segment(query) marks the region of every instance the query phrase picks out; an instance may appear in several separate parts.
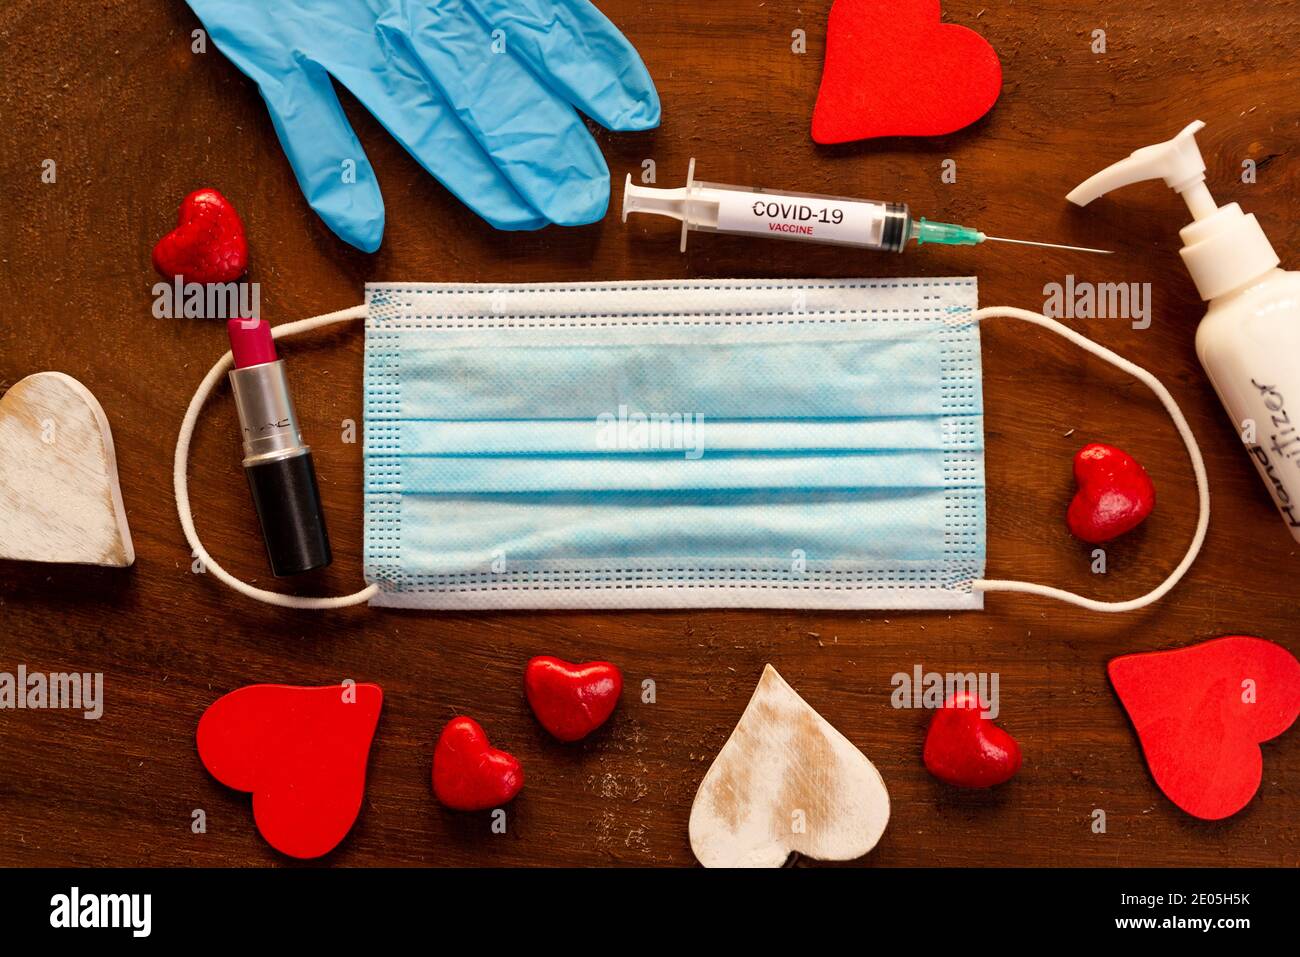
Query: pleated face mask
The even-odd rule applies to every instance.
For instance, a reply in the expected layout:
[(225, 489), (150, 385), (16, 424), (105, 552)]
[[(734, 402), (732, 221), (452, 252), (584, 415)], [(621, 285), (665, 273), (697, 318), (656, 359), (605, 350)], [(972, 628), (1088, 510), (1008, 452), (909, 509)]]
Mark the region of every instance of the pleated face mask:
[[(365, 406), (365, 590), (339, 599), (293, 598), (216, 576), (254, 597), (306, 608), (355, 603), (438, 609), (746, 607), (874, 609), (979, 609), (989, 589), (1045, 594), (1099, 610), (1123, 610), (1151, 602), (1170, 589), (1196, 556), (1208, 521), (1208, 499), (1199, 452), (1172, 398), (1151, 375), (1052, 320), (1019, 309), (978, 309), (975, 279), (613, 282), (576, 285), (370, 285), (365, 307), (277, 328), (278, 336), (364, 314), (366, 319)], [(985, 579), (985, 481), (979, 323), (998, 315), (1043, 325), (1142, 379), (1163, 400), (1186, 442), (1201, 492), (1201, 516), (1189, 553), (1160, 588), (1131, 602), (1099, 602), (1039, 584)], [(184, 483), (189, 431), (207, 393), (202, 388), (190, 407), (177, 456), (177, 494), (187, 538), (214, 571), (194, 533)]]

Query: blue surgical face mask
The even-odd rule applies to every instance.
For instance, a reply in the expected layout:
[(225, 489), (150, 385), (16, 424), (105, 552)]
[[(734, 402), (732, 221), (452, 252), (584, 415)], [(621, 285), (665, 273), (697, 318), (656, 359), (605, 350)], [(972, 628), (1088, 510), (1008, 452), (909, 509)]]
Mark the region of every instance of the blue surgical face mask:
[(368, 291), (365, 480), (367, 578), (381, 586), (376, 603), (430, 607), (977, 607), (985, 550), (982, 402), (975, 280), (892, 281), (604, 283), (581, 286), (371, 286)]
[[(1019, 309), (978, 310), (974, 278), (802, 281), (727, 280), (520, 285), (376, 284), (367, 289), (365, 391), (365, 590), (342, 599), (303, 599), (273, 594), (230, 580), (192, 535), (183, 471), (189, 431), (207, 393), (195, 396), (177, 450), (177, 490), (186, 537), (218, 578), (257, 598), (300, 607), (334, 607), (363, 600), (379, 605), (444, 609), (742, 607), (979, 609), (988, 589), (1040, 593), (1104, 611), (1139, 607), (1167, 591), (1196, 556), (1209, 514), (1200, 457), (1173, 400), (1149, 374), (1055, 322)], [(1202, 520), (1184, 562), (1158, 590), (1131, 602), (1104, 603), (1028, 582), (985, 580), (984, 442), (979, 320), (1009, 315), (1051, 329), (1140, 378), (1161, 396), (1187, 442), (1202, 492)], [(289, 334), (362, 314), (350, 310), (276, 329)]]

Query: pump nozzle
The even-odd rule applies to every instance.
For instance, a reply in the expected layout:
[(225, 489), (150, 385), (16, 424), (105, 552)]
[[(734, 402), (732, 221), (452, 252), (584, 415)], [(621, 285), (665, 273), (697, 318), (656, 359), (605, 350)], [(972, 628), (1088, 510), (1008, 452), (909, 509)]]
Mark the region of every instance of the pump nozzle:
[(1195, 219), (1200, 219), (1214, 211), (1217, 207), (1204, 185), (1206, 167), (1194, 135), (1206, 126), (1198, 120), (1191, 123), (1170, 140), (1138, 149), (1128, 157), (1102, 170), (1078, 186), (1066, 196), (1070, 202), (1083, 206), (1111, 190), (1144, 180), (1161, 179), (1187, 201)]
[(1235, 289), (1277, 266), (1279, 261), (1253, 214), (1244, 214), (1236, 202), (1220, 208), (1205, 184), (1205, 165), (1194, 135), (1206, 126), (1199, 120), (1190, 123), (1172, 139), (1136, 150), (1130, 156), (1098, 172), (1066, 195), (1070, 202), (1083, 206), (1113, 190), (1142, 180), (1161, 179), (1184, 199), (1195, 221), (1179, 231), (1184, 244), (1180, 253), (1203, 299), (1210, 300)]

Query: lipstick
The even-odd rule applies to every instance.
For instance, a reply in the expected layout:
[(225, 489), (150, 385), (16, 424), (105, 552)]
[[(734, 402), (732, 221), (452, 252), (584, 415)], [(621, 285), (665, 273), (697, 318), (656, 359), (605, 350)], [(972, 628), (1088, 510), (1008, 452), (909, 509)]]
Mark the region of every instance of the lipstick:
[(269, 324), (263, 319), (233, 319), (226, 322), (235, 366), (229, 375), (243, 438), (243, 464), (273, 573), (277, 577), (293, 575), (329, 565), (332, 557), (310, 448), (302, 440), (283, 361), (278, 358)]

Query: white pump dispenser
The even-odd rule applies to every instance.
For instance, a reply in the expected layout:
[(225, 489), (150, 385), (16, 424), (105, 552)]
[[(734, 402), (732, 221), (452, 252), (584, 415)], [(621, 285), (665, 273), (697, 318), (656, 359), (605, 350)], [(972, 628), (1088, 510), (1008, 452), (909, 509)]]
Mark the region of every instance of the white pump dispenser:
[(1118, 187), (1149, 179), (1162, 179), (1187, 202), (1194, 221), (1179, 232), (1184, 245), (1180, 252), (1202, 299), (1211, 304), (1196, 333), (1197, 354), (1295, 540), (1300, 542), (1300, 273), (1280, 270), (1278, 257), (1253, 214), (1244, 214), (1236, 202), (1219, 208), (1205, 184), (1205, 166), (1194, 136), (1206, 124), (1196, 120), (1169, 141), (1142, 148), (1090, 178), (1067, 195), (1068, 200), (1081, 206)]

